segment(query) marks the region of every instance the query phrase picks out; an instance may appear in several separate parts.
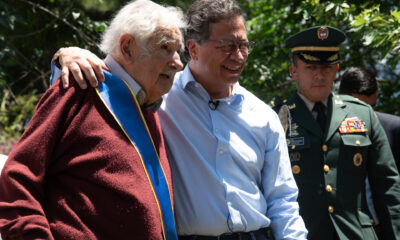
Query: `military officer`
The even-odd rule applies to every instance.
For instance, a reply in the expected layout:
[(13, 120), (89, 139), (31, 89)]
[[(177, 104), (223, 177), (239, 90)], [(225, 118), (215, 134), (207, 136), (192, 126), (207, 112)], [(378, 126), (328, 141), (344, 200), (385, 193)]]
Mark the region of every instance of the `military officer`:
[(370, 106), (350, 96), (332, 94), (332, 89), (339, 67), (339, 46), (345, 39), (344, 33), (335, 28), (324, 26), (318, 26), (303, 31), (288, 38), (285, 43), (286, 47), (291, 49), (292, 55), (292, 64), (289, 69), (292, 79), (296, 82), (297, 90), (284, 104), (275, 107), (279, 115), (286, 134), (292, 170), (299, 189), (299, 196), (300, 212), (309, 231), (308, 239), (325, 240), (343, 239), (360, 240), (378, 239), (371, 222), (365, 198), (365, 176), (369, 177), (376, 210), (383, 229), (384, 239), (400, 239), (400, 184), (398, 172), (384, 131)]

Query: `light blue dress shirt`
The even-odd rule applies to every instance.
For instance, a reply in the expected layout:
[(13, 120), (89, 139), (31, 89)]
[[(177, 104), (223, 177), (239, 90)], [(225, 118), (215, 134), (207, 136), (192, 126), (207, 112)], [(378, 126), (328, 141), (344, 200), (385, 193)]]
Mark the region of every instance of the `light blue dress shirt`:
[(254, 231), (271, 225), (276, 239), (306, 239), (307, 231), (300, 215), (297, 200), (298, 190), (291, 171), (285, 136), (278, 116), (271, 108), (237, 83), (234, 87), (232, 96), (220, 100), (216, 110), (210, 109), (208, 105), (210, 98), (205, 89), (193, 77), (187, 65), (183, 72), (177, 73), (172, 89), (164, 98), (159, 114), (166, 142), (173, 175), (173, 179), (176, 221), (179, 235), (218, 235), (228, 232)]

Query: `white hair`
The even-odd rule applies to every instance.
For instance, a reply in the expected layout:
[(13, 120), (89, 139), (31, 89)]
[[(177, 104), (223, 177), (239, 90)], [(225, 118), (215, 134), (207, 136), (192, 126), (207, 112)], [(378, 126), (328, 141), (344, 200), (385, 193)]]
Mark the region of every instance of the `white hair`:
[(116, 15), (111, 22), (110, 26), (105, 31), (102, 37), (102, 41), (99, 48), (106, 54), (111, 53), (118, 54), (120, 53), (119, 44), (120, 37), (125, 34), (129, 34), (135, 38), (141, 48), (147, 51), (146, 45), (149, 38), (159, 26), (171, 27), (175, 27), (182, 29), (187, 27), (185, 17), (181, 9), (176, 7), (168, 7), (157, 4), (149, 0), (136, 0), (125, 5)]

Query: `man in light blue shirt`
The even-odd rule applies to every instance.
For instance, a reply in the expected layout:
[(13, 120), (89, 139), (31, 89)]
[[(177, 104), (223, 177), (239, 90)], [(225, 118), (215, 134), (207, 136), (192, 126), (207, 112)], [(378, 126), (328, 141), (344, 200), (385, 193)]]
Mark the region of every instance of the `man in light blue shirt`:
[[(285, 137), (280, 121), (273, 110), (247, 90), (240, 86), (238, 80), (246, 62), (251, 44), (247, 38), (244, 19), (240, 8), (234, 0), (197, 0), (188, 8), (187, 15), (190, 25), (185, 37), (189, 62), (184, 71), (176, 74), (174, 84), (169, 94), (165, 96), (159, 112), (164, 134), (167, 142), (173, 177), (177, 229), (181, 239), (216, 239), (220, 238), (237, 239), (268, 239), (266, 228), (271, 226), (275, 239), (306, 239), (307, 231), (300, 215), (297, 201), (298, 189), (292, 176)], [(99, 61), (82, 51), (79, 56), (69, 53), (68, 49), (64, 49), (57, 59), (66, 71), (71, 65), (81, 61), (88, 63)], [(95, 82), (93, 70), (102, 79), (101, 73), (81, 65), (90, 83)], [(74, 76), (79, 81), (86, 81), (81, 78)], [(63, 79), (68, 80), (68, 76), (64, 74)]]

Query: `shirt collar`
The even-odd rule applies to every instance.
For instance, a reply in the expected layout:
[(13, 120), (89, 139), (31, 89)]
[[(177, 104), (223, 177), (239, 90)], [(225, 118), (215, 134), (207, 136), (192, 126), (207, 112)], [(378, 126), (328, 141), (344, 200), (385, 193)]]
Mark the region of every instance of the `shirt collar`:
[(111, 73), (117, 76), (121, 79), (127, 82), (127, 83), (130, 87), (135, 95), (140, 106), (151, 109), (154, 112), (156, 112), (160, 106), (162, 102), (162, 98), (159, 99), (153, 103), (149, 105), (144, 105), (144, 101), (146, 97), (146, 94), (142, 88), (125, 70), (110, 54), (108, 54), (105, 59), (104, 61), (108, 68), (109, 68)]
[[(311, 113), (312, 111), (312, 110), (315, 104), (315, 102), (311, 101), (305, 97), (305, 96), (298, 92), (297, 92), (299, 96), (304, 102), (306, 106), (309, 110)], [(322, 102), (325, 106), (326, 108), (327, 106), (328, 98), (323, 101)]]

